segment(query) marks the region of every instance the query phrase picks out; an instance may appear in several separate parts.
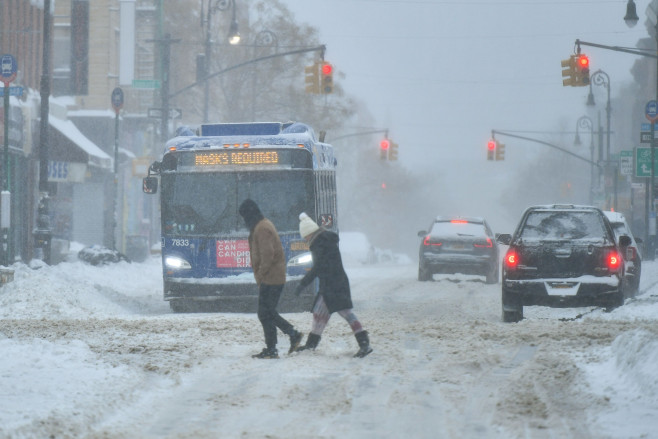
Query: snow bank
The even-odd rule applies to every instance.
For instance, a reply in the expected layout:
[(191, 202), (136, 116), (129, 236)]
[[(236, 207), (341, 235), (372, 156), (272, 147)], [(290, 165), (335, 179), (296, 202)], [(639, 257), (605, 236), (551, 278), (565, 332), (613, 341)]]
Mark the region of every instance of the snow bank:
[(592, 392), (607, 403), (607, 409), (596, 414), (593, 424), (598, 426), (601, 432), (612, 438), (648, 438), (655, 434), (655, 409), (658, 404), (658, 375), (656, 369), (658, 362), (658, 341), (653, 334), (643, 330), (633, 330), (619, 335), (611, 345), (601, 350), (600, 355), (603, 360), (592, 362), (580, 361), (581, 367), (585, 374)]

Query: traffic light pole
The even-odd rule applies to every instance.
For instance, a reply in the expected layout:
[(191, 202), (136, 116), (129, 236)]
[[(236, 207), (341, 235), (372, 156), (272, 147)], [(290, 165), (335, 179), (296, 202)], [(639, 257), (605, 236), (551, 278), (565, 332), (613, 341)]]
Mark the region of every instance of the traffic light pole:
[(593, 43), (583, 41), (576, 39), (575, 43), (577, 46), (581, 45), (599, 48), (627, 53), (642, 56), (653, 58), (658, 58), (658, 55), (643, 51), (619, 47), (617, 46), (610, 46)]
[(550, 143), (541, 140), (513, 134), (512, 133), (495, 130), (491, 130), (492, 138), (495, 138), (496, 134), (509, 137), (516, 138), (533, 142), (548, 146), (578, 159), (586, 162), (594, 166), (601, 168), (600, 164), (572, 152), (566, 149)]
[(388, 133), (388, 129), (381, 129), (379, 130), (367, 131), (348, 134), (336, 137), (331, 140), (332, 143), (338, 140), (340, 140), (345, 138), (374, 134), (379, 134), (383, 133), (386, 134)]
[(227, 68), (208, 75), (201, 79), (173, 93), (169, 94), (169, 98), (173, 98), (215, 77), (233, 70), (241, 68), (245, 66), (269, 59), (290, 55), (303, 53), (321, 51), (323, 54), (326, 49), (325, 44), (320, 46), (316, 46), (311, 48), (301, 49), (273, 54), (253, 59)]

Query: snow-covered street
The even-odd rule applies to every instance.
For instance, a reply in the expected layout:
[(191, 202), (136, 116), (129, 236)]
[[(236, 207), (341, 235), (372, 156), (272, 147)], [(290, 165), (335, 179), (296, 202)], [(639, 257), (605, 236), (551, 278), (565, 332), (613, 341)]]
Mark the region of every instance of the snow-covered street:
[[(435, 276), (435, 282), (417, 282), (415, 261), (366, 265), (347, 257), (356, 313), (371, 336), (374, 352), (364, 359), (351, 358), (358, 347), (346, 324), (338, 315), (332, 318), (316, 351), (287, 355), (288, 338), (279, 333), (280, 360), (255, 360), (250, 357), (263, 347), (261, 327), (255, 314), (173, 314), (162, 299), (160, 261), (156, 256), (146, 262), (95, 267), (76, 261), (36, 270), (15, 264), (15, 280), (0, 288), (0, 438), (399, 438), (658, 438), (658, 262), (645, 262), (640, 295), (609, 314), (597, 308), (559, 309), (526, 307), (524, 321), (513, 325), (500, 322), (500, 285), (487, 285), (478, 276)], [(305, 334), (310, 329), (311, 313), (285, 314)]]

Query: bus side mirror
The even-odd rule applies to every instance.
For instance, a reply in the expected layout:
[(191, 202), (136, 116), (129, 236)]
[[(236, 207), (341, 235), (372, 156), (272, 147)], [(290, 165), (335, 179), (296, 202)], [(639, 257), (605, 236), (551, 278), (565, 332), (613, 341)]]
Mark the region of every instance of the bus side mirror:
[(143, 192), (147, 194), (153, 194), (157, 193), (158, 185), (158, 178), (149, 176), (143, 178)]

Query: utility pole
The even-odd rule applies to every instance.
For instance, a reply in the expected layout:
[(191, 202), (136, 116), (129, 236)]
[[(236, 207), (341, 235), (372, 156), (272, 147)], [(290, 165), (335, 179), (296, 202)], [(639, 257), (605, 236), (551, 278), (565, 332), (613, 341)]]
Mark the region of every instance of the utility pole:
[(161, 140), (163, 145), (168, 140), (169, 136), (168, 130), (170, 107), (169, 101), (170, 97), (169, 89), (170, 87), (169, 79), (170, 73), (170, 51), (172, 43), (177, 43), (181, 41), (180, 39), (172, 39), (171, 34), (167, 33), (163, 38), (154, 39), (145, 41), (156, 43), (159, 47), (159, 51), (161, 55), (162, 65), (162, 74), (160, 94), (161, 94)]
[(50, 13), (51, 5), (51, 0), (44, 0), (43, 24), (42, 71), (40, 86), (40, 112), (39, 165), (39, 197), (36, 227), (33, 233), (35, 241), (35, 247), (43, 249), (42, 260), (49, 265), (51, 261), (51, 242), (52, 232), (50, 227), (49, 206), (49, 185), (48, 181), (49, 143), (49, 106), (50, 84), (50, 63), (51, 17)]

